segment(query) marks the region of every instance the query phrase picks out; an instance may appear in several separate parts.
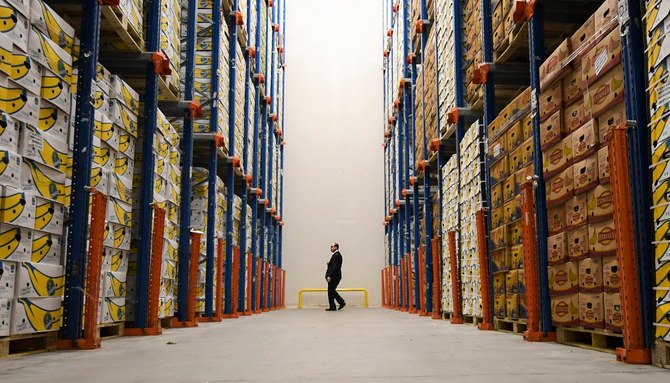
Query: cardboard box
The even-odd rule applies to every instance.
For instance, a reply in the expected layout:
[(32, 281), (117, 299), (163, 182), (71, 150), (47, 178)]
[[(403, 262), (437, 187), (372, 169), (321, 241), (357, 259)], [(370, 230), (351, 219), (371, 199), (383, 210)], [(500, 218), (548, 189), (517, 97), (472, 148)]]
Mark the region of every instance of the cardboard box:
[(523, 118), (522, 123), (522, 130), (524, 139), (528, 140), (526, 139), (532, 138), (533, 134), (533, 127), (532, 118), (530, 114), (527, 115), (527, 116)]
[(504, 210), (503, 214), (505, 223), (510, 223), (521, 219), (521, 196), (519, 195), (504, 204)]
[(606, 31), (610, 28), (612, 28), (619, 25), (611, 22), (618, 16), (618, 2), (615, 0), (606, 0), (598, 9), (594, 15), (595, 31), (600, 32)]
[(578, 101), (568, 106), (563, 109), (563, 125), (565, 132), (565, 134), (569, 134), (577, 130), (584, 124), (588, 121), (590, 114), (588, 110), (585, 110), (583, 99), (583, 93), (579, 95), (582, 96)]
[(122, 322), (126, 320), (126, 298), (120, 297), (106, 297), (100, 302), (102, 303), (101, 310), (101, 315), (99, 319), (99, 323), (109, 323)]
[[(1, 223), (0, 224), (0, 240), (2, 240), (3, 245), (2, 252), (0, 252), (0, 259), (17, 262), (30, 261), (30, 258), (32, 250), (32, 229)], [(3, 297), (1, 290), (2, 286), (0, 286), (0, 297)]]
[(570, 135), (551, 147), (542, 151), (543, 159), (543, 171), (546, 178), (550, 178), (571, 166), (573, 162), (573, 158), (572, 139)]
[(0, 85), (0, 93), (5, 93), (5, 100), (2, 104), (2, 109), (14, 119), (25, 123), (31, 126), (38, 126), (39, 121), (40, 103), (40, 97), (36, 94), (26, 90), (21, 86), (15, 83), (11, 79)]
[[(519, 146), (508, 154), (509, 161), (510, 173), (511, 174), (521, 169), (525, 165), (523, 161), (523, 146)], [(514, 178), (513, 176), (509, 178)]]
[(125, 131), (136, 137), (138, 136), (138, 116), (135, 114), (118, 100), (116, 99), (110, 99), (108, 107), (109, 112), (108, 116), (114, 125), (118, 126)]
[(21, 131), (19, 149), (19, 153), (23, 158), (33, 160), (65, 173), (69, 162), (67, 142), (61, 138), (57, 138), (51, 135), (46, 135), (36, 128), (28, 125), (24, 125)]
[(513, 199), (518, 192), (518, 186), (516, 177), (514, 175), (507, 178), (502, 182), (503, 196), (504, 201), (508, 201)]
[(540, 138), (542, 150), (548, 148), (560, 141), (563, 137), (563, 127), (562, 114), (560, 109), (555, 112), (549, 118), (543, 121), (540, 126)]
[(493, 286), (494, 294), (505, 294), (506, 284), (506, 274), (505, 272), (501, 272), (499, 273), (494, 273), (493, 278)]
[(53, 234), (36, 230), (32, 232), (32, 251), (30, 259), (30, 262), (57, 265), (61, 264), (61, 257), (65, 248), (65, 245), (63, 241), (63, 237), (59, 234)]
[(605, 292), (619, 292), (620, 286), (620, 277), (617, 256), (613, 255), (611, 256), (607, 256), (602, 258), (603, 279), (603, 284)]
[(11, 335), (24, 334), (52, 331), (56, 331), (62, 326), (62, 309), (60, 297), (50, 297), (46, 298), (20, 298), (15, 301), (11, 321)]
[(506, 297), (506, 313), (508, 318), (515, 319), (519, 319), (519, 294), (508, 294), (504, 297)]
[(120, 136), (120, 131), (123, 130), (116, 126), (114, 126), (107, 116), (101, 112), (97, 111), (95, 113), (95, 120), (94, 125), (95, 131), (95, 135), (100, 141), (105, 143), (109, 147), (117, 152), (119, 150)]
[(564, 204), (559, 204), (547, 209), (548, 225), (548, 229), (549, 235), (552, 235), (560, 233), (564, 231), (566, 227), (566, 210)]
[(44, 74), (44, 69), (41, 65), (34, 61), (29, 56), (18, 49), (14, 48), (11, 54), (10, 62), (12, 70), (10, 76), (14, 83), (26, 90), (34, 94), (40, 94), (42, 78)]
[(493, 207), (496, 207), (502, 205), (503, 201), (503, 185), (504, 184), (500, 183), (491, 188), (491, 202)]
[(568, 199), (565, 204), (566, 223), (569, 230), (586, 224), (588, 215), (587, 206), (587, 194), (580, 194)]
[(116, 273), (120, 273), (125, 274), (128, 269), (128, 252), (124, 250), (110, 248), (108, 253), (106, 254), (110, 261), (110, 271)]
[(540, 78), (540, 85), (542, 89), (549, 83), (555, 79), (562, 70), (564, 62), (570, 53), (570, 40), (566, 38), (559, 46), (540, 66), (539, 70)]
[(107, 210), (107, 221), (113, 223), (129, 227), (131, 226), (132, 214), (132, 205), (116, 199), (111, 197), (108, 199)]
[(56, 43), (33, 27), (30, 30), (30, 35), (28, 41), (28, 53), (34, 60), (42, 65), (47, 69), (54, 73), (64, 80), (68, 86), (72, 81), (72, 56), (68, 53)]
[(575, 193), (584, 193), (595, 188), (598, 184), (598, 167), (597, 158), (595, 155), (585, 159), (574, 165), (574, 185)]
[(12, 75), (12, 65), (14, 46), (13, 42), (8, 38), (6, 34), (0, 32), (0, 72), (7, 78)]
[(623, 324), (624, 322), (620, 295), (618, 292), (614, 293), (606, 292), (604, 295), (605, 319), (605, 328), (618, 332), (622, 330)]
[(524, 269), (521, 269), (517, 270), (518, 274), (518, 288), (519, 294), (525, 294), (526, 292), (526, 282), (525, 271)]
[(522, 122), (520, 121), (511, 126), (504, 136), (506, 136), (506, 140), (508, 151), (511, 151), (518, 147), (524, 140), (523, 135), (523, 129)]
[(583, 85), (581, 69), (581, 63), (576, 63), (577, 68), (573, 70), (567, 70), (565, 77), (561, 80), (562, 82), (563, 100), (565, 105), (569, 105), (573, 102), (583, 98), (583, 93), (584, 89)]
[(540, 120), (543, 121), (547, 119), (562, 107), (562, 95), (561, 82), (558, 82), (548, 87), (542, 91), (539, 97), (539, 104)]
[(524, 262), (523, 245), (512, 245), (509, 250), (509, 256), (508, 261), (509, 269), (519, 269), (523, 267)]
[(499, 206), (499, 207), (491, 209), (491, 223), (493, 228), (497, 228), (503, 225), (504, 221), (504, 210), (503, 206)]
[[(519, 167), (522, 168), (529, 164), (532, 164), (534, 160), (534, 143), (532, 137), (527, 140), (523, 142), (519, 150), (521, 150), (521, 163)], [(516, 169), (519, 170), (521, 169)]]
[(34, 228), (34, 224), (36, 204), (36, 199), (34, 196), (24, 192), (19, 189), (9, 186), (0, 187), (2, 193), (0, 196), (0, 222), (2, 222), (31, 229)]
[(599, 149), (597, 154), (598, 162), (598, 176), (600, 184), (604, 184), (609, 183), (610, 179), (610, 168), (609, 164), (608, 147), (604, 146)]
[(20, 263), (8, 260), (0, 260), (0, 265), (3, 269), (3, 273), (0, 277), (0, 298), (14, 298), (15, 294), (15, 288), (17, 281), (18, 268)]
[(11, 152), (18, 153), (18, 147), (20, 132), (20, 127), (23, 123), (17, 120), (14, 120), (12, 117), (5, 113), (0, 111), (0, 127), (3, 127), (0, 130), (0, 148), (11, 151)]
[(515, 245), (522, 244), (523, 240), (523, 229), (522, 220), (517, 220), (509, 225), (510, 238), (508, 244)]
[(584, 57), (582, 61), (582, 79), (589, 85), (616, 65), (621, 62), (621, 35), (619, 30), (615, 29), (602, 40), (597, 43), (594, 48), (589, 51)]
[(601, 292), (603, 289), (603, 277), (602, 258), (587, 258), (579, 261), (579, 280), (580, 292)]
[(573, 293), (564, 295), (551, 297), (551, 308), (552, 324), (556, 326), (577, 326), (579, 323), (579, 293)]
[(10, 324), (11, 322), (11, 316), (13, 299), (9, 298), (0, 298), (0, 337), (5, 336), (9, 336), (11, 328)]
[(103, 273), (103, 277), (102, 290), (103, 297), (124, 297), (126, 293), (126, 273), (118, 272), (110, 272), (112, 271)]
[(549, 236), (547, 241), (548, 251), (548, 261), (549, 265), (559, 265), (564, 263), (568, 260), (567, 241), (567, 236), (565, 232)]
[(568, 256), (570, 261), (575, 261), (589, 256), (589, 237), (588, 226), (584, 225), (573, 229), (567, 232), (567, 236)]
[(599, 139), (600, 143), (606, 145), (606, 135), (613, 129), (617, 127), (623, 126), (627, 120), (625, 108), (625, 104), (623, 102), (613, 106), (604, 112), (597, 118), (598, 122), (599, 134)]
[(14, 187), (18, 187), (20, 184), (21, 156), (12, 151), (8, 150), (0, 149), (0, 185), (6, 185)]
[(66, 209), (63, 204), (44, 198), (40, 196), (36, 196), (35, 218), (34, 229), (58, 235), (62, 234), (65, 223)]
[(3, 1), (0, 4), (0, 10), (5, 20), (11, 20), (11, 23), (9, 23), (4, 27), (0, 33), (12, 41), (17, 48), (24, 52), (27, 51), (28, 46), (29, 26), (29, 21), (28, 17), (30, 10), (24, 10), (24, 13), (20, 12), (19, 7), (15, 7)]
[(497, 317), (501, 318), (505, 318), (506, 316), (506, 296), (503, 294), (494, 294), (494, 315)]
[(51, 40), (55, 42), (69, 54), (73, 52), (75, 37), (75, 29), (62, 19), (58, 13), (41, 0), (26, 0), (30, 5), (30, 15), (31, 25), (38, 30), (48, 36)]
[(622, 65), (619, 64), (590, 85), (585, 94), (585, 107), (591, 110), (591, 115), (594, 117), (600, 116), (623, 99), (624, 89), (624, 83)]
[(505, 292), (508, 294), (514, 294), (518, 293), (518, 283), (519, 285), (518, 276), (518, 271), (516, 270), (511, 270), (505, 273)]
[(615, 229), (613, 220), (607, 220), (594, 223), (589, 223), (589, 244), (591, 256), (606, 256), (615, 254), (616, 250)]
[(575, 163), (595, 153), (599, 146), (598, 130), (594, 120), (590, 120), (571, 135), (572, 139), (572, 146)]
[(509, 176), (509, 163), (508, 158), (509, 157), (505, 156), (498, 161), (492, 164), (490, 168), (490, 174), (491, 184), (494, 185), (502, 181)]
[[(114, 173), (110, 174), (109, 190), (109, 196), (120, 200), (129, 204), (133, 204), (133, 197), (132, 188), (126, 186), (120, 176)], [(177, 201), (177, 199), (174, 200)]]
[(138, 92), (137, 92), (126, 83), (118, 76), (113, 75), (110, 79), (110, 98), (113, 99), (118, 100), (132, 112), (136, 115), (140, 115), (140, 97)]
[(70, 87), (68, 83), (54, 73), (47, 69), (45, 69), (41, 81), (41, 85), (40, 94), (43, 100), (47, 101), (59, 108), (62, 112), (70, 113), (71, 107), (72, 95), (70, 92)]
[(570, 261), (557, 265), (552, 265), (548, 267), (549, 283), (549, 289), (552, 294), (565, 294), (577, 292), (579, 287), (579, 271), (577, 262)]
[(28, 159), (24, 159), (22, 163), (21, 174), (21, 188), (29, 194), (41, 196), (48, 199), (51, 199), (62, 204), (69, 205), (69, 186), (66, 185), (66, 178), (64, 173)]
[(63, 266), (50, 264), (40, 263), (23, 262), (18, 269), (17, 277), (16, 292), (17, 297), (24, 298), (49, 297), (59, 297), (64, 295), (65, 271)]
[(604, 318), (605, 314), (604, 309), (603, 293), (581, 293), (580, 291), (579, 296), (580, 326), (587, 328), (604, 328)]
[(595, 34), (595, 16), (591, 16), (570, 38), (572, 50), (573, 54), (580, 57), (587, 53), (590, 45), (592, 47), (593, 37)]
[(109, 190), (110, 175), (109, 171), (98, 166), (94, 165), (91, 170), (90, 186), (103, 193), (107, 194)]
[(54, 105), (47, 101), (43, 100), (40, 103), (39, 120), (39, 124), (37, 127), (42, 134), (63, 141), (67, 140), (68, 149), (72, 150), (70, 142), (70, 133), (74, 134), (74, 129), (71, 125), (72, 121), (70, 117), (70, 112), (61, 110)]
[(573, 180), (573, 167), (569, 167), (559, 174), (548, 180), (546, 189), (547, 193), (547, 202), (548, 208), (566, 200), (574, 195)]
[(128, 187), (132, 188), (133, 184), (133, 175), (135, 166), (134, 159), (128, 157), (123, 155), (118, 155), (115, 160), (114, 173), (119, 176), (119, 178), (127, 188)]
[(609, 184), (604, 185), (599, 185), (587, 193), (588, 204), (587, 206), (589, 214), (588, 221), (592, 223), (608, 219), (612, 216), (613, 210), (612, 192)]
[(507, 270), (508, 266), (507, 265), (507, 261), (509, 254), (507, 249), (504, 249), (495, 251), (491, 252), (491, 257), (492, 273), (496, 273)]

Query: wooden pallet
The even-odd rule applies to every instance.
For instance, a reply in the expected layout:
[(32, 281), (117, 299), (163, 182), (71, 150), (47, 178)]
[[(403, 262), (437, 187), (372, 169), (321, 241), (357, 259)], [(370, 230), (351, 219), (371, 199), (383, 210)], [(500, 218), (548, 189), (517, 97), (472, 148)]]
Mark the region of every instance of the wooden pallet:
[(120, 6), (106, 6), (101, 7), (102, 11), (101, 26), (102, 30), (112, 30), (126, 46), (130, 51), (143, 52), (145, 44), (144, 37), (142, 34), (134, 30), (128, 19), (122, 11)]
[(453, 313), (449, 312), (443, 312), (442, 315), (443, 319), (446, 320), (451, 320), (451, 319), (453, 315)]
[(477, 326), (482, 323), (483, 323), (483, 318), (475, 316), (465, 315), (463, 315), (463, 323), (472, 325)]
[(116, 322), (110, 323), (98, 324), (97, 329), (99, 339), (109, 339), (116, 338), (124, 336), (125, 326), (125, 322)]
[(160, 318), (159, 320), (161, 329), (162, 328), (172, 328), (172, 323), (173, 317), (166, 317), (164, 318)]
[(498, 63), (515, 62), (517, 61), (528, 62), (528, 27), (526, 23), (520, 25), (516, 24), (514, 30), (509, 33), (508, 34), (507, 42), (500, 45), (498, 49), (495, 50), (494, 55), (494, 62)]
[(57, 332), (49, 332), (47, 333), (28, 334), (22, 335), (16, 335), (0, 338), (0, 359), (18, 355), (27, 355), (57, 350), (56, 349)]
[(164, 78), (159, 76), (159, 99), (167, 101), (179, 101), (180, 95), (180, 88), (173, 83), (169, 82)]
[(494, 320), (494, 326), (496, 331), (504, 332), (513, 334), (518, 335), (523, 335), (523, 333), (527, 328), (527, 323), (524, 321), (516, 320), (508, 318), (499, 318), (495, 317)]
[(557, 327), (557, 342), (564, 344), (592, 350), (610, 353), (614, 354), (617, 347), (623, 346), (623, 338), (622, 334), (612, 332), (612, 331), (600, 329), (588, 329), (580, 327)]
[(670, 343), (662, 340), (656, 340), (654, 349), (652, 351), (652, 362), (655, 366), (663, 368), (670, 369)]

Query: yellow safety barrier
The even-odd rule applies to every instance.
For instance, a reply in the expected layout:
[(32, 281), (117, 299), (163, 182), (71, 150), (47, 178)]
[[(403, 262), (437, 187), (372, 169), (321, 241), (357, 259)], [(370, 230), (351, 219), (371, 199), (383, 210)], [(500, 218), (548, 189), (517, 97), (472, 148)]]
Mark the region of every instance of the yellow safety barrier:
[[(368, 293), (367, 289), (363, 288), (339, 288), (335, 290), (338, 292), (364, 292), (364, 307), (368, 309)], [(304, 292), (328, 292), (327, 288), (306, 288), (299, 290), (298, 299), (298, 308), (301, 309), (302, 307), (302, 296)]]

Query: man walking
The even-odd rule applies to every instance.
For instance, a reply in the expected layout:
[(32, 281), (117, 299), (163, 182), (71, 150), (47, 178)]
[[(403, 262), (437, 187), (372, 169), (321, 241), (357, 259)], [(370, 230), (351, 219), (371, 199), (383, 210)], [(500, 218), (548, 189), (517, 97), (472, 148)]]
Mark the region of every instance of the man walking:
[(342, 309), (346, 306), (346, 303), (342, 297), (337, 293), (336, 289), (342, 277), (341, 269), (343, 260), (339, 250), (339, 244), (333, 243), (330, 247), (332, 254), (331, 258), (327, 265), (328, 266), (325, 277), (328, 284), (328, 292), (329, 308), (325, 311), (336, 311), (335, 301), (336, 299), (339, 305), (338, 311)]

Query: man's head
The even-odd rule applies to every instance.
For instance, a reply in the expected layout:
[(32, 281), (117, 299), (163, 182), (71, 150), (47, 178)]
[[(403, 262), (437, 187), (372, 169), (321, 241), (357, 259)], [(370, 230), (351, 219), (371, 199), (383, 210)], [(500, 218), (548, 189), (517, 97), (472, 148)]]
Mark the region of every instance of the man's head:
[(339, 244), (337, 243), (332, 243), (330, 246), (330, 248), (331, 252), (335, 252), (335, 251), (339, 250)]

